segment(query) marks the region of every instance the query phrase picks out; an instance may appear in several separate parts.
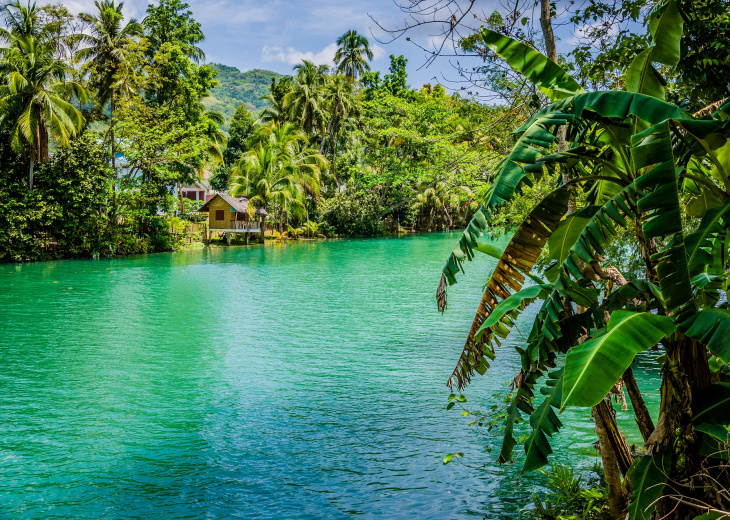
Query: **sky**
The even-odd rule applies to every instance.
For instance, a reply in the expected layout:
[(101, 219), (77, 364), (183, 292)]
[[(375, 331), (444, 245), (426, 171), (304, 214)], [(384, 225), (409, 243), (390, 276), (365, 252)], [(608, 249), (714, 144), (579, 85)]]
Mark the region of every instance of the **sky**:
[[(236, 67), (242, 71), (260, 68), (290, 75), (293, 65), (306, 59), (319, 63), (331, 65), (336, 49), (335, 39), (351, 28), (368, 37), (375, 56), (370, 68), (387, 73), (390, 54), (406, 56), (409, 60), (407, 68), (409, 84), (414, 87), (443, 80), (443, 76), (457, 78), (448, 58), (441, 58), (427, 68), (421, 68), (426, 61), (425, 53), (404, 39), (387, 44), (388, 34), (379, 29), (370, 17), (387, 26), (404, 23), (404, 15), (393, 0), (328, 0), (306, 1), (284, 0), (187, 0), (194, 17), (202, 26), (206, 39), (201, 45), (208, 63), (219, 63)], [(142, 20), (149, 0), (125, 0), (124, 15)], [(93, 12), (95, 8), (93, 0), (61, 0), (73, 12)], [(499, 2), (495, 0), (480, 0), (484, 12), (492, 12)], [(420, 43), (428, 42), (429, 32), (412, 33)]]
[[(291, 75), (293, 65), (304, 59), (331, 66), (336, 49), (335, 40), (349, 29), (354, 29), (369, 38), (374, 57), (371, 68), (387, 74), (390, 54), (403, 55), (409, 60), (407, 66), (408, 84), (417, 89), (425, 83), (442, 83), (448, 88), (458, 88), (458, 74), (454, 67), (456, 58), (442, 56), (426, 67), (427, 55), (413, 43), (432, 47), (436, 31), (434, 27), (412, 30), (402, 38), (388, 43), (393, 38), (377, 26), (376, 22), (387, 27), (402, 26), (406, 21), (406, 15), (395, 2), (409, 6), (410, 0), (188, 0), (194, 18), (202, 25), (206, 39), (200, 46), (206, 54), (206, 62), (233, 66), (243, 71), (259, 68)], [(142, 21), (149, 0), (125, 0), (124, 5), (125, 15)], [(60, 0), (74, 13), (95, 11), (94, 0)], [(477, 0), (473, 12), (485, 17), (500, 7), (500, 0)], [(558, 35), (562, 41), (559, 45), (559, 51), (567, 49), (574, 39), (570, 34)], [(460, 66), (469, 68), (480, 65), (476, 58), (459, 58)], [(479, 26), (470, 13), (467, 22)], [(467, 3), (471, 0), (453, 0), (460, 3)], [(405, 36), (411, 36), (413, 42), (407, 42)]]

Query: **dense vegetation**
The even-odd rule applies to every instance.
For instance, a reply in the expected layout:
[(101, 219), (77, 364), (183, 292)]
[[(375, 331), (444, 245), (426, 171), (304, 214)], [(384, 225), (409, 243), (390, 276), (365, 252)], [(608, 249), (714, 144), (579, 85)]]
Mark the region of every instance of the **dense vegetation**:
[[(569, 406), (590, 408), (596, 425), (604, 486), (585, 490), (571, 471), (554, 464), (550, 479), (556, 492), (528, 514), (536, 518), (720, 518), (730, 508), (728, 426), (730, 422), (730, 315), (727, 300), (730, 229), (730, 94), (727, 2), (672, 0), (593, 3), (571, 12), (571, 21), (594, 41), (559, 58), (550, 21), (555, 5), (540, 0), (544, 46), (517, 7), (505, 15), (495, 12), (467, 35), (456, 33), (457, 19), (447, 20), (447, 35), (458, 34), (453, 48), (481, 57), (484, 62), (467, 76), (474, 85), (487, 86), (501, 101), (492, 105), (448, 93), (441, 85), (409, 86), (404, 56), (391, 56), (388, 74), (370, 71), (369, 41), (353, 30), (341, 35), (333, 67), (303, 61), (286, 77), (255, 70), (244, 81), (233, 68), (202, 65), (202, 29), (181, 0), (164, 0), (148, 7), (144, 21), (123, 20), (120, 3), (102, 0), (92, 12), (73, 17), (63, 6), (5, 5), (0, 54), (0, 259), (18, 261), (63, 255), (113, 255), (173, 248), (170, 216), (190, 217), (179, 187), (213, 170), (212, 186), (265, 207), (280, 239), (323, 234), (376, 235), (408, 228), (426, 231), (467, 227), (445, 266), (437, 292), (439, 309), (446, 309), (446, 289), (477, 252), (498, 258), (449, 385), (461, 391), (476, 373), (485, 374), (518, 316), (531, 303), (540, 306), (529, 335), (517, 349), (522, 363), (506, 408), (493, 417), (474, 411), (476, 424), (503, 418), (501, 463), (515, 462), (514, 449), (524, 433), (523, 472), (534, 471), (549, 463), (551, 436), (567, 435), (557, 413)], [(657, 422), (652, 419), (630, 367), (637, 353), (660, 348), (661, 403)], [(628, 394), (644, 446), (630, 451), (616, 422), (611, 398)], [(504, 252), (478, 238), (507, 231), (513, 233)], [(630, 30), (646, 17), (647, 35)], [(453, 394), (449, 408), (467, 399)]]
[[(557, 414), (567, 407), (591, 408), (606, 482), (605, 508), (551, 511), (536, 502), (535, 515), (544, 519), (570, 513), (597, 518), (719, 518), (730, 515), (730, 477), (726, 471), (730, 452), (730, 371), (728, 289), (730, 220), (730, 103), (726, 98), (727, 82), (707, 86), (701, 68), (708, 66), (686, 50), (687, 33), (700, 27), (676, 0), (668, 0), (648, 13), (649, 38), (636, 38), (639, 48), (611, 89), (588, 92), (558, 64), (525, 43), (483, 26), (464, 46), (491, 50), (551, 100), (515, 131), (516, 143), (500, 166), (478, 209), (444, 268), (437, 295), (440, 310), (446, 309), (446, 288), (479, 251), (498, 257), (449, 385), (462, 391), (476, 373), (485, 374), (499, 355), (498, 349), (527, 305), (537, 302), (538, 310), (526, 340), (517, 347), (521, 363), (508, 404), (496, 418), (477, 412), (476, 425), (504, 418), (500, 463), (515, 462), (517, 439), (524, 433), (523, 474), (546, 466), (552, 453), (549, 440), (556, 435), (569, 435)], [(531, 208), (503, 251), (476, 240), (494, 227), (494, 218), (524, 188), (548, 178), (548, 190)], [(662, 379), (658, 420), (652, 418), (631, 368), (634, 357), (659, 345), (662, 352), (656, 363)], [(632, 451), (617, 424), (612, 400), (625, 401), (628, 395), (644, 447)], [(625, 256), (639, 257), (642, 267), (633, 270)], [(699, 93), (722, 96), (719, 100), (697, 99)], [(660, 71), (673, 75), (677, 83), (668, 83)], [(450, 407), (466, 399), (453, 394)], [(620, 255), (611, 256), (611, 247), (619, 244)]]
[(236, 68), (220, 64), (208, 64), (217, 73), (216, 80), (218, 85), (211, 89), (210, 96), (201, 100), (209, 110), (220, 112), (228, 122), (233, 116), (238, 105), (244, 105), (246, 109), (254, 114), (258, 114), (266, 107), (266, 103), (261, 98), (268, 93), (272, 78), (279, 79), (282, 75), (271, 71), (258, 69), (242, 72)]
[[(368, 40), (351, 30), (338, 40), (337, 62), (331, 68), (306, 62), (295, 66), (293, 76), (277, 76), (261, 70), (241, 75), (231, 67), (198, 65), (204, 55), (198, 46), (204, 36), (187, 5), (178, 0), (165, 0), (158, 6), (150, 6), (143, 22), (122, 19), (121, 5), (107, 0), (96, 3), (96, 11), (74, 17), (63, 6), (5, 5), (1, 56), (0, 126), (7, 137), (0, 145), (19, 165), (3, 167), (3, 175), (12, 179), (1, 194), (13, 202), (1, 217), (21, 228), (8, 233), (0, 257), (13, 260), (45, 258), (57, 254), (104, 255), (167, 249), (173, 246), (165, 220), (175, 214), (187, 215), (196, 205), (184, 201), (179, 188), (207, 171), (215, 172), (210, 183), (215, 189), (249, 197), (266, 207), (280, 235), (294, 237), (304, 234), (374, 235), (405, 228), (432, 230), (464, 225), (477, 207), (476, 197), (488, 185), (489, 173), (509, 143), (499, 136), (509, 120), (526, 119), (527, 111), (485, 106), (446, 93), (441, 86), (408, 87), (405, 58), (392, 56), (389, 74), (370, 73)], [(66, 249), (68, 228), (47, 220), (40, 212), (20, 217), (11, 208), (30, 207), (37, 198), (45, 199), (58, 216), (67, 211), (33, 180), (36, 173), (57, 160), (52, 150), (77, 150), (74, 144), (79, 138), (94, 149), (93, 157), (101, 158), (93, 171), (107, 180), (94, 184), (92, 198), (101, 201), (93, 229), (102, 236), (85, 237), (86, 248)], [(264, 107), (257, 116), (248, 107)], [(232, 115), (229, 121), (212, 107)]]
[(180, 0), (165, 0), (156, 6), (150, 5), (143, 23), (123, 19), (121, 5), (106, 1), (97, 2), (95, 11), (74, 16), (61, 6), (13, 3), (3, 7), (5, 28), (0, 30), (0, 146), (1, 201), (0, 258), (15, 261), (65, 255), (110, 255), (169, 249), (174, 245), (166, 217), (176, 200), (172, 188), (196, 177), (204, 168), (221, 161), (225, 137), (219, 126), (223, 117), (205, 110), (200, 101), (215, 84), (213, 69), (195, 64), (204, 56), (197, 45), (203, 38), (200, 27)]

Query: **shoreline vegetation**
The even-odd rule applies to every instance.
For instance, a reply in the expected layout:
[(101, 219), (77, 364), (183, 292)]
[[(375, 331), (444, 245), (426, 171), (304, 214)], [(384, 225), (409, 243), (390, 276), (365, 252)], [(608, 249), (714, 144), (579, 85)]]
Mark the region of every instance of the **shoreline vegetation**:
[[(110, 256), (169, 250), (176, 246), (174, 228), (179, 220), (200, 223), (199, 201), (183, 196), (185, 186), (204, 185), (208, 196), (218, 191), (245, 197), (269, 212), (268, 224), (281, 236), (379, 236), (402, 227), (424, 231), (461, 228), (469, 222), (489, 184), (490, 174), (510, 144), (503, 137), (515, 121), (525, 121), (530, 113), (524, 108), (482, 104), (471, 98), (449, 93), (440, 85), (408, 86), (405, 57), (392, 55), (388, 74), (370, 71), (371, 52), (367, 38), (351, 30), (337, 40), (338, 51), (332, 67), (302, 61), (289, 76), (273, 76), (262, 100), (263, 109), (253, 114), (241, 103), (229, 120), (209, 108), (211, 91), (219, 87), (217, 70), (227, 72), (221, 79), (238, 78), (227, 69), (205, 65), (200, 43), (205, 38), (188, 5), (178, 0), (163, 0), (158, 6), (150, 5), (143, 20), (125, 20), (119, 4), (104, 0), (91, 12), (75, 16), (61, 6), (12, 3), (2, 8), (7, 31), (1, 33), (0, 88), (0, 262), (18, 262), (54, 258)], [(40, 59), (28, 61), (30, 50)]]

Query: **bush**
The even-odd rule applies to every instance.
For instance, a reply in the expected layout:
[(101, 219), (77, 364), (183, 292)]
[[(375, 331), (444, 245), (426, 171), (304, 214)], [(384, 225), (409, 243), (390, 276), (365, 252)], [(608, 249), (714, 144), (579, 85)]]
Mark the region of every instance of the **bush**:
[(371, 192), (363, 191), (356, 192), (346, 192), (326, 201), (322, 211), (322, 218), (325, 224), (333, 229), (338, 234), (348, 236), (375, 236), (384, 234), (384, 227), (380, 217), (380, 204), (377, 196)]
[(533, 520), (567, 520), (571, 519), (592, 520), (607, 520), (611, 519), (608, 506), (608, 492), (600, 465), (594, 466), (593, 471), (597, 477), (594, 482), (584, 483), (581, 477), (576, 475), (573, 469), (567, 466), (552, 462), (551, 471), (544, 471), (548, 479), (547, 485), (549, 492), (544, 496), (544, 501), (536, 494), (532, 495), (535, 508), (525, 511), (524, 517)]
[(97, 256), (111, 253), (114, 245), (110, 235), (108, 210), (113, 194), (113, 185), (114, 171), (107, 164), (104, 153), (92, 134), (84, 133), (67, 147), (59, 149), (48, 163), (44, 164), (38, 173), (35, 190), (42, 194), (43, 198), (54, 204), (57, 210), (52, 233), (69, 256)]
[(36, 167), (33, 192), (28, 191), (28, 163), (9, 149), (7, 135), (0, 135), (0, 261), (21, 261), (44, 260), (61, 257), (104, 256), (171, 250), (176, 246), (174, 236), (170, 234), (166, 219), (155, 214), (162, 200), (165, 206), (170, 206), (174, 200), (163, 185), (164, 195), (144, 189), (114, 191), (114, 173), (107, 163), (105, 154), (93, 133), (85, 132), (67, 147), (61, 148), (45, 163)]
[[(29, 163), (11, 151), (4, 136), (0, 136), (0, 174), (0, 260), (21, 261), (51, 259), (63, 253), (73, 256), (95, 254), (111, 245), (104, 231), (107, 227), (106, 205), (111, 192), (112, 171), (105, 164), (103, 153), (93, 137), (85, 134), (66, 148), (62, 148), (46, 163), (35, 169), (33, 192), (28, 192), (28, 179)], [(53, 244), (52, 248), (43, 246)]]

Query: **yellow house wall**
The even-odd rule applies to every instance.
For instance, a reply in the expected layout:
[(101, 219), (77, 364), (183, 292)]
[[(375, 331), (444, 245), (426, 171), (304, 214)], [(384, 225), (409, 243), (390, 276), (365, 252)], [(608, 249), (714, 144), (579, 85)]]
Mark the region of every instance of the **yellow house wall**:
[[(209, 229), (230, 229), (234, 226), (230, 222), (236, 218), (236, 213), (231, 210), (231, 206), (221, 198), (216, 198), (211, 204), (209, 211)], [(215, 218), (216, 210), (224, 210), (224, 220), (216, 220)]]

